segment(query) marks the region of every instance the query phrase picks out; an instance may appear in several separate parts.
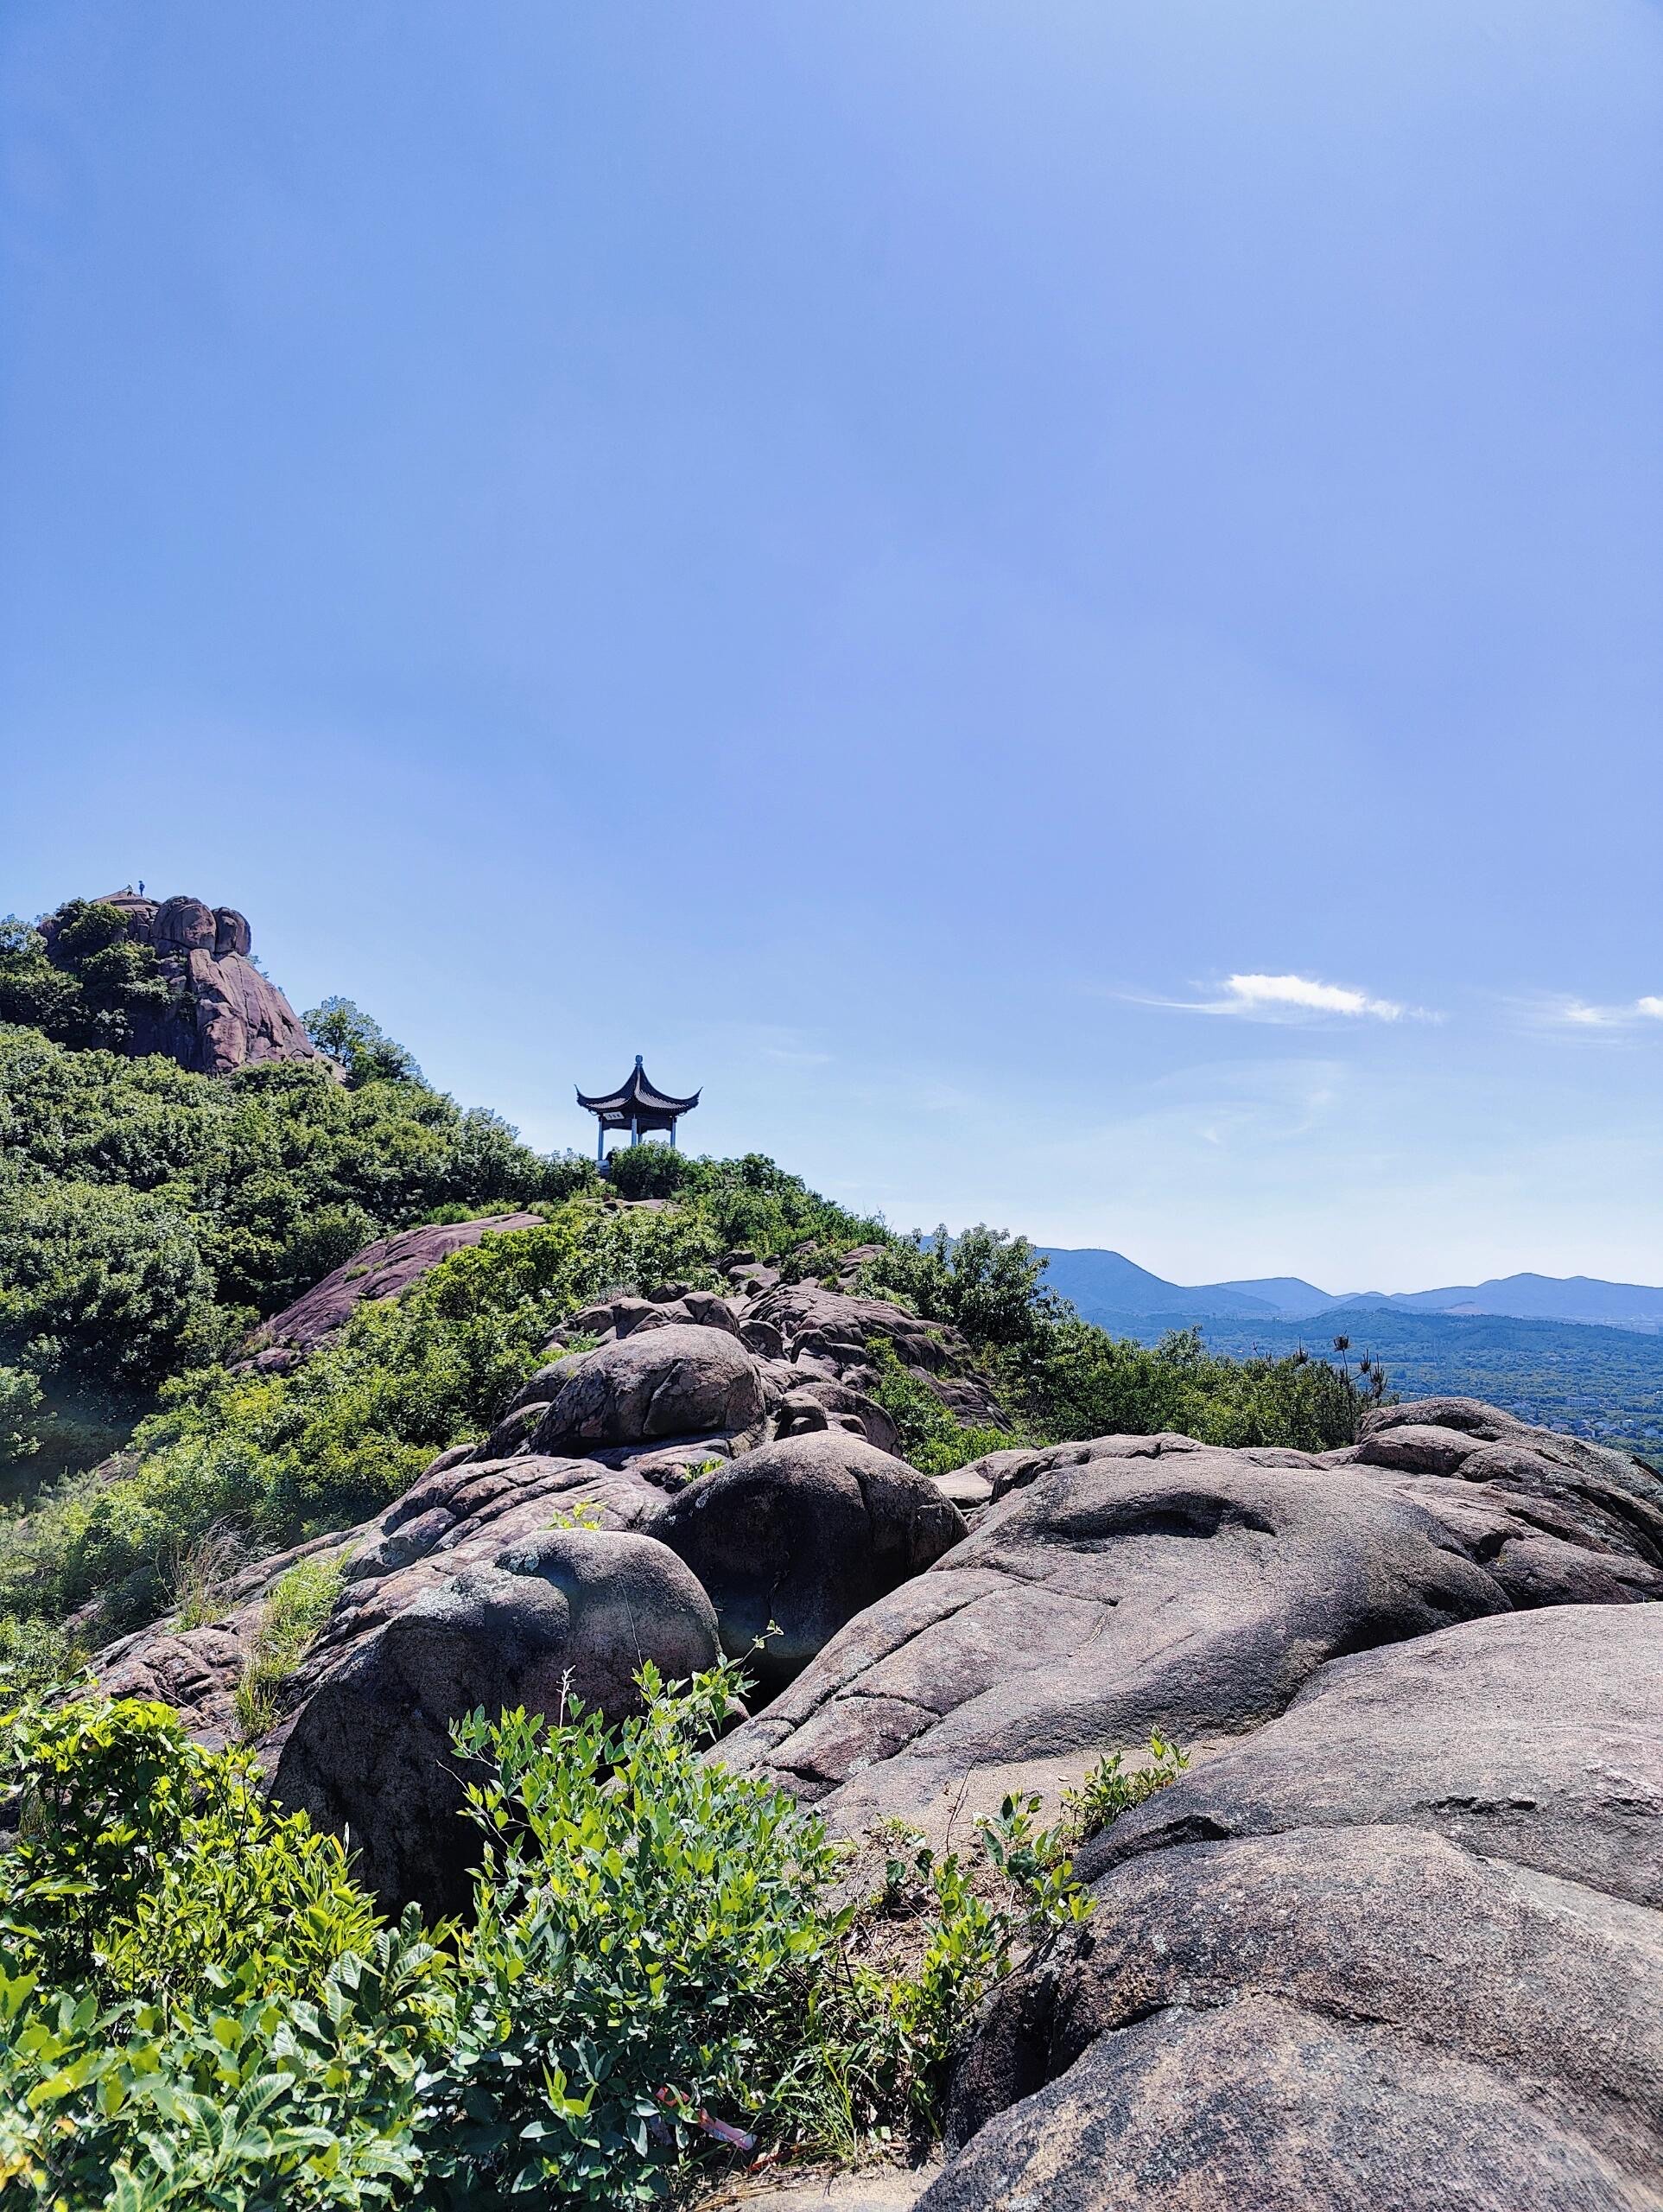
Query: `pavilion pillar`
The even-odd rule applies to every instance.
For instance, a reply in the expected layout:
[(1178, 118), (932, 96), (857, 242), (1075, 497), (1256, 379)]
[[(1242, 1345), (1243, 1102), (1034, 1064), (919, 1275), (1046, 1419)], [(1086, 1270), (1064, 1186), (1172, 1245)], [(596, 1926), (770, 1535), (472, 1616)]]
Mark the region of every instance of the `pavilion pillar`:
[(638, 1121), (632, 1116), (631, 1122), (631, 1140), (632, 1147), (638, 1146), (640, 1141), (639, 1135)]
[(669, 1143), (671, 1149), (676, 1148), (676, 1120), (672, 1117), (670, 1122), (669, 1128)]
[(605, 1146), (606, 1127), (604, 1118), (598, 1121), (597, 1149), (597, 1164), (605, 1165)]

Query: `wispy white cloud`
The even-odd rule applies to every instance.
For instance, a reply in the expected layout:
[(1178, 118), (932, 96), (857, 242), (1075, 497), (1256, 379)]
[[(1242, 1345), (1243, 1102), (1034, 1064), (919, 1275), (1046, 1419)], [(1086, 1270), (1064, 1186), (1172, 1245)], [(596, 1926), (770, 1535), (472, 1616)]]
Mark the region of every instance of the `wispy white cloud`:
[(1582, 1029), (1617, 1030), (1630, 1028), (1649, 1020), (1663, 1020), (1663, 995), (1645, 995), (1629, 1002), (1615, 1004), (1592, 1003), (1571, 997), (1552, 998), (1541, 1002), (1538, 1010), (1551, 1023)]
[(1267, 1021), (1307, 1020), (1329, 1017), (1393, 1022), (1414, 1014), (1417, 1010), (1355, 987), (1329, 982), (1298, 974), (1235, 973), (1225, 978), (1217, 996), (1197, 1000), (1146, 1000), (1143, 1002), (1190, 1012)]
[(1292, 974), (1277, 976), (1249, 974), (1232, 976), (1226, 979), (1227, 1007), (1248, 1013), (1285, 1008), (1396, 1021), (1406, 1010), (1398, 1002), (1372, 996), (1357, 988), (1328, 983)]

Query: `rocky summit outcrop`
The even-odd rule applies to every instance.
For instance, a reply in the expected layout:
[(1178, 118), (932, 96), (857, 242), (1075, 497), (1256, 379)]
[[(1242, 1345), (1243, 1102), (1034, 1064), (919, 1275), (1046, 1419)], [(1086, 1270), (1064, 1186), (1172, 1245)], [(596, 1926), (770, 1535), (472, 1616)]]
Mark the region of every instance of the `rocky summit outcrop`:
[[(178, 895), (160, 902), (124, 890), (100, 900), (123, 912), (130, 940), (152, 947), (171, 996), (166, 1011), (136, 1016), (126, 1049), (133, 1057), (160, 1053), (200, 1074), (225, 1074), (258, 1062), (321, 1058), (282, 992), (252, 963), (250, 924), (242, 914), (228, 907), (212, 908), (195, 898)], [(54, 913), (38, 925), (50, 951), (60, 919)]]
[(1476, 1620), (1403, 1646), (1335, 1660), (1315, 1673), (1285, 1715), (1124, 1817), (1100, 1842), (1093, 1916), (997, 1992), (957, 2074), (950, 2126), (958, 2152), (923, 2201), (929, 2212), (1630, 2212), (1663, 2203), (1663, 1608), (1573, 1606)]
[(685, 1560), (713, 1599), (725, 1650), (746, 1662), (764, 1695), (772, 1695), (797, 1675), (846, 1623), (886, 1592), (921, 1573), (955, 1546), (967, 1532), (961, 1515), (928, 1477), (847, 1431), (828, 1429), (793, 1435), (748, 1452), (701, 1477), (670, 1499), (653, 1522), (653, 1534)]
[(853, 1831), (888, 1813), (939, 1825), (955, 1810), (982, 1811), (1012, 1787), (1055, 1789), (1108, 1744), (1136, 1743), (1156, 1729), (1204, 1748), (1279, 1716), (1317, 1666), (1343, 1654), (1422, 1636), (1457, 1621), (1544, 1605), (1619, 1603), (1663, 1596), (1663, 1483), (1623, 1455), (1551, 1435), (1463, 1400), (1424, 1409), (1394, 1408), (1355, 1448), (1318, 1456), (1275, 1450), (1221, 1451), (1179, 1436), (1114, 1439), (996, 1458), (991, 1503), (968, 1541), (850, 1622), (782, 1696), (731, 1741), (726, 1753), (822, 1806), (836, 1827)]
[(486, 1216), (459, 1223), (420, 1225), (380, 1239), (364, 1248), (255, 1331), (243, 1347), (243, 1363), (267, 1371), (282, 1371), (337, 1336), (360, 1303), (397, 1297), (454, 1251), (478, 1244), (486, 1236), (541, 1226), (540, 1217), (527, 1212)]
[(697, 1580), (674, 1553), (646, 1536), (573, 1528), (547, 1531), (503, 1548), (491, 1565), (471, 1567), (407, 1604), (318, 1681), (276, 1745), (273, 1792), (284, 1806), (307, 1810), (320, 1825), (350, 1834), (359, 1852), (359, 1875), (390, 1909), (415, 1898), (430, 1915), (456, 1910), (464, 1904), (479, 1837), (459, 1815), (463, 1799), (464, 1767), (449, 1744), (448, 1725), (478, 1707), (555, 1713), (573, 1694), (615, 1721), (639, 1706), (635, 1674), (648, 1661), (674, 1681), (715, 1663), (719, 1649), (714, 1611)]

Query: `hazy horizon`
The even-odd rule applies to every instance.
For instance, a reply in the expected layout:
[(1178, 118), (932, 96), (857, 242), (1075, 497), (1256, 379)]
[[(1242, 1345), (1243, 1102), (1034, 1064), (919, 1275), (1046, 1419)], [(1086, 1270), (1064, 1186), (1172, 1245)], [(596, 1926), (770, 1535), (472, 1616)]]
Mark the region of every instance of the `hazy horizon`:
[(135, 10), (16, 0), (0, 24), (0, 742), (6, 773), (0, 912), (136, 882), (237, 906), (295, 1007), (354, 997), (465, 1103), (496, 1106), (542, 1147), (593, 1143), (572, 1090), (616, 1083), (639, 1051), (658, 1082), (706, 1093), (682, 1139), (695, 1151), (767, 1151), (831, 1194), (904, 1227), (988, 1220), (1049, 1245), (1114, 1249), (1180, 1284), (1289, 1274), (1350, 1289), (1414, 1290), (1528, 1271), (1650, 1284), (1663, 1277), (1663, 16), (1631, 0), (1270, 0), (1259, 10), (854, 0), (836, 10), (390, 6)]

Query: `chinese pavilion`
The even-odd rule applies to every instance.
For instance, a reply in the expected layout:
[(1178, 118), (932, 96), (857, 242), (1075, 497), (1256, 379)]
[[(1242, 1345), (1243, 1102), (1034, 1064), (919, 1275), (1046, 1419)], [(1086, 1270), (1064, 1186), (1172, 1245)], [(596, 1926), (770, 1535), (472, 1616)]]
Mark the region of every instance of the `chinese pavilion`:
[(589, 1096), (577, 1090), (578, 1104), (595, 1115), (599, 1122), (597, 1159), (604, 1162), (607, 1130), (629, 1130), (632, 1145), (638, 1143), (644, 1132), (666, 1131), (672, 1147), (675, 1144), (676, 1119), (698, 1106), (700, 1091), (682, 1098), (663, 1093), (653, 1087), (644, 1072), (642, 1055), (637, 1055), (633, 1070), (626, 1083), (610, 1094)]

